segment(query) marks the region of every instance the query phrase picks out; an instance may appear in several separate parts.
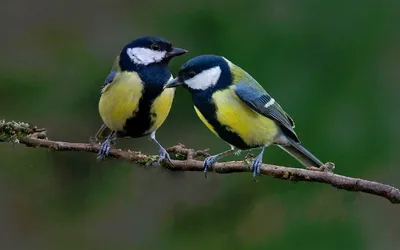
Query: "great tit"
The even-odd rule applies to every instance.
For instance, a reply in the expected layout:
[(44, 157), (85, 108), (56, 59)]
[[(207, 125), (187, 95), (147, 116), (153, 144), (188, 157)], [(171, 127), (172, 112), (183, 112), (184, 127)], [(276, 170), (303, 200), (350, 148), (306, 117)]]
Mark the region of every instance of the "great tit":
[(152, 37), (148, 36), (137, 39), (124, 46), (122, 50), (117, 57), (112, 68), (103, 85), (99, 102), (98, 107), (100, 115), (104, 123), (95, 136), (96, 141), (102, 138), (107, 134), (106, 140), (102, 143), (98, 155), (98, 159), (104, 159), (109, 153), (111, 145), (115, 143), (118, 137), (129, 137), (136, 138), (149, 135), (153, 141), (157, 144), (160, 154), (159, 161), (166, 159), (170, 161), (169, 154), (156, 139), (156, 130), (162, 125), (169, 113), (174, 97), (175, 89), (164, 89), (165, 84), (173, 78), (168, 68), (168, 64), (173, 57), (188, 53), (185, 49), (173, 47), (169, 41), (159, 37)]
[(260, 174), (260, 170), (264, 149), (270, 145), (277, 145), (290, 154), (305, 166), (319, 167), (325, 165), (301, 145), (298, 137), (293, 129), (294, 121), (251, 75), (222, 56), (210, 55), (203, 55), (191, 59), (182, 66), (177, 77), (168, 83), (164, 88), (176, 87), (182, 85), (191, 93), (196, 113), (204, 124), (216, 135), (231, 145), (231, 149), (221, 153), (206, 158), (204, 162), (204, 170), (206, 174), (209, 167), (223, 157), (238, 151), (261, 147), (261, 152), (252, 162), (253, 178)]

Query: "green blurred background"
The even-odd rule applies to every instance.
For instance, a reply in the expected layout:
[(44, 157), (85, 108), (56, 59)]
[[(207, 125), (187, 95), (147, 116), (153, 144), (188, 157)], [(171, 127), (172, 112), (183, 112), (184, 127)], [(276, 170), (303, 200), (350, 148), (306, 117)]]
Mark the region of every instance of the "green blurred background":
[[(207, 53), (223, 55), (249, 72), (276, 98), (296, 122), (296, 130), (303, 143), (322, 160), (336, 162), (336, 173), (379, 181), (400, 187), (399, 161), (400, 89), (400, 1), (324, 1), (308, 0), (186, 1), (180, 0), (152, 1), (97, 1), (3, 0), (0, 4), (0, 119), (25, 121), (47, 129), (49, 139), (86, 142), (97, 130), (101, 122), (97, 109), (100, 88), (119, 50), (130, 40), (146, 35), (162, 36), (172, 41), (174, 45), (188, 49), (191, 53), (173, 60), (170, 69), (175, 74), (182, 63), (194, 56)], [(98, 163), (94, 154), (33, 149), (1, 143), (0, 148), (0, 236), (1, 249), (314, 249), (391, 250), (400, 249), (400, 208), (379, 197), (337, 190), (324, 184), (293, 183), (262, 176), (255, 184), (250, 173), (223, 175), (211, 174), (206, 180), (201, 173), (173, 173), (157, 168), (142, 168), (126, 162), (114, 160)], [(193, 148), (210, 148), (213, 154), (226, 149), (227, 145), (208, 131), (195, 115), (189, 94), (180, 88), (177, 93), (170, 116), (158, 132), (158, 138), (165, 147), (181, 143)], [(277, 147), (271, 147), (266, 152), (263, 162), (300, 167), (297, 162)], [(157, 154), (156, 146), (146, 138), (119, 141), (119, 147)]]

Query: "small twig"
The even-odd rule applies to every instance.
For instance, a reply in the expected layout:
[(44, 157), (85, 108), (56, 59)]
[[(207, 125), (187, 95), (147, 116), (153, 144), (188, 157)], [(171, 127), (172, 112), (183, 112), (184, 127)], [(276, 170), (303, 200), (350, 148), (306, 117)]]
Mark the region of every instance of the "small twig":
[(167, 152), (179, 154), (186, 157), (183, 159), (191, 160), (195, 159), (198, 157), (207, 157), (211, 155), (207, 152), (210, 149), (198, 150), (190, 149), (186, 148), (184, 144), (180, 144), (167, 148)]
[[(349, 191), (363, 192), (383, 197), (394, 203), (400, 203), (400, 190), (388, 185), (376, 182), (334, 174), (329, 164), (323, 169), (311, 169), (313, 170), (306, 169), (285, 167), (268, 164), (261, 165), (261, 175), (267, 175), (286, 180), (325, 183), (337, 188)], [(18, 136), (18, 142), (29, 147), (40, 147), (53, 149), (57, 151), (82, 151), (96, 153), (99, 151), (99, 145), (88, 143), (75, 143), (58, 141), (54, 141), (46, 139), (46, 134), (44, 129), (33, 128), (21, 136)], [(200, 156), (206, 157), (209, 154), (204, 150), (197, 151), (192, 149), (187, 149), (182, 143), (167, 149), (169, 153), (174, 153), (179, 160), (172, 160), (173, 167), (167, 164), (162, 164), (163, 167), (177, 171), (203, 171), (203, 162), (194, 159)], [(111, 149), (109, 157), (114, 158), (127, 160), (145, 166), (155, 161), (158, 156), (144, 154), (140, 152), (124, 151), (120, 149)], [(237, 161), (215, 163), (210, 171), (222, 174), (240, 172), (249, 172), (248, 160), (243, 161)], [(12, 137), (21, 133), (17, 131), (12, 132), (8, 131), (6, 135), (0, 130), (0, 138), (6, 138), (1, 141), (7, 141), (7, 136), (12, 135)]]

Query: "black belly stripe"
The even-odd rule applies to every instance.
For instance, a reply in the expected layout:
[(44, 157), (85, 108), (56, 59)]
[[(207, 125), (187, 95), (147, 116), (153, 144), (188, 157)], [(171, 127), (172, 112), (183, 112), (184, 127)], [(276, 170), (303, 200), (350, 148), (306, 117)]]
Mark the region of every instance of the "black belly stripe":
[(154, 101), (163, 91), (163, 85), (145, 85), (143, 90), (141, 99), (139, 100), (138, 111), (133, 113), (134, 116), (126, 121), (123, 132), (119, 132), (119, 136), (141, 137), (149, 134), (148, 130), (149, 130), (154, 123), (156, 118), (156, 114), (151, 112), (151, 108)]
[(139, 101), (138, 110), (133, 112), (132, 117), (125, 122), (124, 131), (117, 132), (119, 136), (141, 137), (149, 134), (148, 130), (153, 125), (156, 118), (156, 114), (150, 112), (153, 102), (163, 91), (163, 87), (168, 81), (171, 76), (171, 74), (168, 69), (168, 64), (169, 60), (165, 60), (159, 63), (155, 63), (147, 65), (139, 65), (132, 63), (130, 59), (125, 56), (119, 60), (121, 60), (120, 65), (126, 66), (121, 68), (122, 71), (126, 71), (137, 72), (144, 86), (141, 99)]
[(202, 98), (193, 98), (194, 104), (208, 122), (214, 129), (216, 131), (220, 138), (239, 149), (244, 150), (252, 148), (258, 146), (251, 145), (247, 145), (243, 139), (236, 133), (232, 132), (227, 126), (223, 125), (217, 120), (216, 115), (216, 111), (217, 109), (214, 103), (210, 100), (205, 100)]

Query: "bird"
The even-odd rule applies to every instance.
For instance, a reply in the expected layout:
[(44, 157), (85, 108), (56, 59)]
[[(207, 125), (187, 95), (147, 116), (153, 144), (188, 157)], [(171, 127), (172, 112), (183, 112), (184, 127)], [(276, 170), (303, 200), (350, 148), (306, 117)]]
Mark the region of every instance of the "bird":
[(134, 40), (125, 45), (116, 58), (110, 72), (106, 78), (102, 87), (98, 107), (99, 113), (103, 123), (93, 139), (97, 141), (105, 139), (101, 144), (97, 158), (102, 161), (109, 153), (111, 146), (115, 144), (118, 138), (136, 138), (150, 135), (150, 137), (158, 147), (159, 151), (159, 163), (165, 159), (171, 162), (170, 156), (161, 144), (156, 140), (156, 132), (166, 119), (169, 113), (174, 97), (175, 89), (163, 89), (164, 85), (173, 78), (168, 68), (168, 64), (172, 58), (182, 55), (189, 52), (185, 49), (172, 46), (171, 42), (161, 37), (149, 36), (145, 36)]
[(283, 109), (251, 75), (224, 57), (210, 54), (197, 56), (187, 61), (180, 69), (177, 77), (167, 83), (164, 88), (170, 88), (182, 86), (191, 93), (195, 111), (202, 122), (215, 134), (230, 145), (231, 149), (218, 154), (207, 157), (204, 161), (204, 171), (207, 178), (207, 172), (213, 164), (223, 157), (238, 152), (255, 148), (261, 148), (261, 152), (251, 161), (250, 168), (253, 172), (253, 178), (261, 174), (260, 170), (262, 163), (264, 149), (271, 145), (277, 145), (291, 155), (306, 167), (320, 167), (324, 165), (321, 161), (301, 145), (300, 141), (294, 130), (295, 125), (293, 120)]

